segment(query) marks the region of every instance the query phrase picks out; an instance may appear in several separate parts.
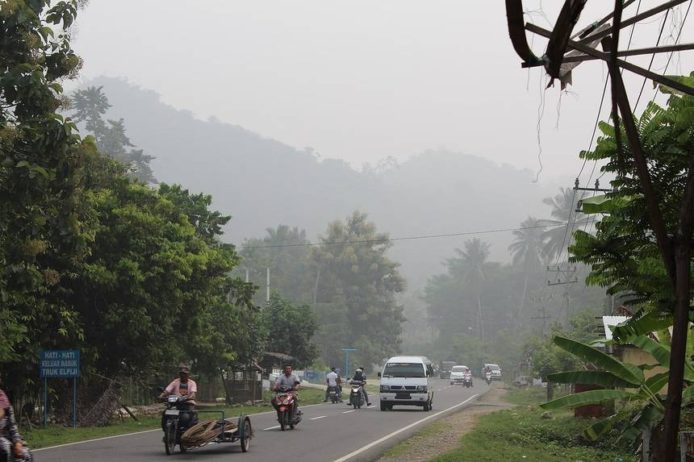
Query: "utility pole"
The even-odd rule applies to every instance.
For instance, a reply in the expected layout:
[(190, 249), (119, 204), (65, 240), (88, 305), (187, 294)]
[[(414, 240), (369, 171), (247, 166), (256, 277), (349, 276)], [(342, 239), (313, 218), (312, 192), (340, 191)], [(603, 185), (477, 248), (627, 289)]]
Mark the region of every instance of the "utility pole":
[(546, 328), (546, 321), (552, 317), (547, 315), (547, 311), (545, 306), (542, 306), (542, 307), (537, 310), (541, 313), (541, 316), (530, 317), (532, 318), (530, 319), (537, 320), (541, 320), (542, 322), (542, 334), (543, 338), (545, 336)]
[(270, 269), (268, 266), (266, 269), (266, 302), (269, 306), (270, 300)]

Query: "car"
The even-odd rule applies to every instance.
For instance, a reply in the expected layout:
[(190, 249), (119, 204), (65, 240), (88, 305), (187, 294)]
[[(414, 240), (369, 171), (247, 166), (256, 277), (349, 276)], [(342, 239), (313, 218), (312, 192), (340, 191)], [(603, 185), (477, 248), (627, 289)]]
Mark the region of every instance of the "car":
[(500, 381), (502, 378), (502, 373), (501, 369), (499, 365), (494, 363), (485, 363), (481, 371), (481, 376), (483, 377), (485, 376), (485, 372), (488, 368), (491, 372), (491, 381)]
[(464, 384), (464, 380), (465, 376), (470, 370), (467, 366), (463, 365), (454, 365), (451, 369), (449, 380), (451, 385), (458, 384)]
[(527, 376), (519, 375), (513, 380), (513, 384), (518, 387), (525, 387), (531, 384), (532, 382), (532, 378)]
[(379, 395), (381, 411), (392, 410), (394, 405), (420, 406), (425, 411), (431, 411), (433, 402), (433, 391), (428, 380), (433, 371), (427, 358), (419, 356), (399, 356), (388, 359), (381, 372), (377, 373), (380, 379), (380, 391)]

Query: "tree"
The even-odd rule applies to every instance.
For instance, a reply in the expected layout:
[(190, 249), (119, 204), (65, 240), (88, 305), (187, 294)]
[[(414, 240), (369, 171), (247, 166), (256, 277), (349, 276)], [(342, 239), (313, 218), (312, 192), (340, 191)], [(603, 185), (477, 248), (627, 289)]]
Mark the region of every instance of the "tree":
[(7, 384), (15, 390), (30, 391), (17, 385), (26, 375), (27, 368), (37, 364), (38, 350), (44, 347), (69, 347), (83, 335), (73, 307), (65, 300), (62, 282), (75, 276), (75, 268), (87, 254), (90, 239), (82, 183), (84, 172), (82, 164), (89, 147), (84, 145), (76, 134), (74, 124), (57, 114), (62, 102), (61, 80), (73, 77), (81, 62), (69, 44), (69, 30), (77, 14), (77, 1), (50, 2), (43, 0), (15, 0), (0, 3), (0, 144), (0, 318), (4, 322), (0, 342), (0, 354), (12, 363), (3, 363)]
[(474, 238), (464, 243), (464, 250), (456, 249), (456, 251), (461, 258), (459, 268), (454, 267), (454, 271), (462, 272), (463, 279), (474, 294), (477, 305), (477, 332), (481, 339), (485, 338), (482, 302), (483, 284), (487, 278), (486, 265), (489, 254), (489, 244), (482, 241), (478, 238)]
[(75, 91), (71, 97), (73, 109), (72, 117), (75, 122), (85, 124), (86, 131), (92, 134), (96, 141), (99, 151), (126, 165), (131, 176), (144, 183), (157, 183), (149, 164), (154, 157), (144, 154), (142, 149), (136, 149), (126, 134), (124, 119), (114, 120), (104, 120), (104, 115), (111, 106), (101, 87), (92, 87)]
[[(267, 235), (261, 239), (250, 239), (245, 241), (240, 252), (243, 259), (243, 270), (247, 271), (251, 280), (265, 281), (266, 269), (270, 269), (272, 292), (280, 295), (283, 299), (300, 304), (313, 304), (315, 284), (319, 275), (316, 268), (311, 259), (311, 251), (305, 230), (301, 230), (295, 227), (291, 228), (286, 225), (279, 225), (275, 228), (266, 228)], [(257, 299), (257, 303), (264, 303), (265, 297)]]
[(260, 320), (267, 335), (266, 351), (279, 352), (295, 357), (295, 367), (304, 367), (310, 365), (318, 355), (317, 345), (313, 342), (313, 337), (318, 328), (316, 317), (309, 305), (295, 305), (283, 299), (277, 295), (273, 295), (268, 306), (263, 309)]
[(513, 263), (520, 266), (524, 274), (524, 278), (522, 295), (518, 310), (518, 318), (520, 321), (523, 312), (526, 300), (529, 277), (531, 272), (535, 272), (541, 267), (544, 262), (544, 244), (545, 238), (540, 227), (540, 220), (533, 217), (528, 217), (525, 221), (521, 222), (520, 229), (512, 231), (516, 239), (509, 247), (509, 250), (513, 256)]
[(551, 207), (551, 219), (546, 219), (538, 220), (537, 224), (550, 227), (542, 233), (542, 239), (546, 242), (543, 251), (548, 259), (559, 257), (564, 253), (566, 248), (572, 243), (572, 237), (568, 230), (587, 225), (589, 219), (581, 213), (576, 211), (577, 198), (576, 197), (576, 191), (568, 188), (560, 188), (560, 193), (551, 198), (545, 198), (543, 202)]
[[(691, 250), (694, 225), (694, 135), (691, 128), (694, 124), (694, 96), (671, 94), (666, 109), (651, 102), (636, 124), (623, 96), (617, 97), (624, 123), (620, 125), (620, 131), (605, 123), (600, 124), (603, 134), (594, 151), (581, 153), (584, 158), (609, 160), (603, 170), (616, 175), (612, 185), (618, 191), (586, 202), (585, 212), (610, 214), (597, 224), (595, 236), (579, 231), (576, 235), (576, 243), (571, 250), (576, 260), (594, 265), (589, 280), (607, 286), (610, 291), (626, 290), (634, 293), (657, 311), (671, 314), (673, 328), (667, 401), (665, 405), (664, 430), (657, 454), (667, 460), (676, 444), (676, 437), (682, 400), (681, 395), (683, 385), (688, 324), (691, 314), (692, 287), (691, 274), (692, 254)], [(680, 80), (694, 87), (694, 75)], [(617, 141), (626, 138), (630, 141), (626, 146)], [(613, 79), (622, 80), (618, 73), (612, 72)]]
[(355, 212), (343, 222), (339, 221), (331, 223), (319, 247), (314, 250), (313, 258), (320, 271), (316, 294), (316, 309), (321, 328), (317, 341), (322, 351), (323, 359), (330, 364), (337, 364), (342, 358), (341, 347), (353, 347), (358, 349), (353, 358), (367, 367), (399, 351), (401, 326), (403, 321), (402, 308), (396, 301), (395, 296), (404, 290), (404, 281), (397, 270), (398, 264), (391, 261), (385, 255), (391, 244), (386, 234), (378, 233), (374, 224), (368, 221), (366, 214)]

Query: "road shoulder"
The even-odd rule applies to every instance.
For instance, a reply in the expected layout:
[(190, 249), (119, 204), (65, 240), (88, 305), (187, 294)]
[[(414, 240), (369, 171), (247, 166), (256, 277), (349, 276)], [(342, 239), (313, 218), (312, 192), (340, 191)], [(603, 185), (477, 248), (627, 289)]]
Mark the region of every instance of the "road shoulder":
[(480, 400), (471, 405), (426, 426), (406, 440), (388, 450), (377, 462), (426, 462), (459, 446), (461, 437), (474, 428), (475, 424), (481, 416), (497, 411), (514, 407), (504, 400), (507, 389), (497, 386), (488, 391)]

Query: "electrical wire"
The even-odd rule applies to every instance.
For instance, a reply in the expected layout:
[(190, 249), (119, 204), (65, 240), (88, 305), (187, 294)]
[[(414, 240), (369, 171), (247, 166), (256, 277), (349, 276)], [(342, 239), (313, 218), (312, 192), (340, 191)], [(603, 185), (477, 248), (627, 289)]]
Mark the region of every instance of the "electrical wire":
[[(667, 9), (665, 13), (659, 34), (655, 46), (658, 47), (660, 43), (662, 37), (669, 13), (671, 9)], [(645, 76), (635, 104), (632, 111), (635, 114), (639, 103), (647, 81), (649, 79)], [(650, 71), (652, 67), (655, 57), (656, 53), (652, 54), (647, 70)]]
[(326, 246), (335, 246), (349, 244), (381, 244), (394, 241), (399, 241), (433, 239), (474, 235), (478, 235), (507, 232), (519, 231), (533, 229), (542, 229), (557, 226), (548, 224), (546, 225), (541, 225), (525, 227), (509, 228), (500, 228), (475, 231), (451, 233), (409, 236), (390, 238), (355, 240), (338, 241), (316, 242), (310, 242), (291, 244), (283, 244), (252, 246), (244, 247), (244, 249), (263, 249), (282, 248), (303, 247)]
[[(693, 3), (694, 3), (694, 0), (690, 0), (689, 4), (686, 11), (681, 24), (679, 31), (675, 40), (675, 44), (678, 44), (683, 30)], [(666, 74), (672, 58), (675, 52), (671, 51), (669, 56), (662, 74)], [(653, 101), (658, 93), (657, 88), (651, 101)]]

